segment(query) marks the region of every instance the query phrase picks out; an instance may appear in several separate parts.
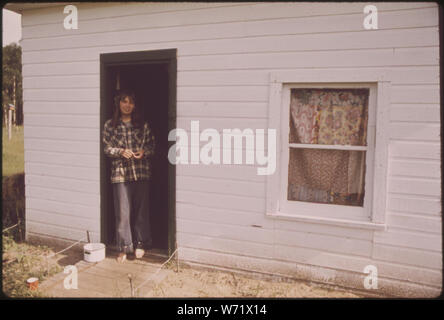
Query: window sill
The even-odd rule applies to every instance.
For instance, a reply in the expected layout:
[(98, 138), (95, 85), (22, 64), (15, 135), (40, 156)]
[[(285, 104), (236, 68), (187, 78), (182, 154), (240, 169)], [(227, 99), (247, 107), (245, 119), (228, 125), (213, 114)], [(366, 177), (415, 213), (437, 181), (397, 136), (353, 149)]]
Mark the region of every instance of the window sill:
[(267, 212), (266, 216), (271, 218), (287, 220), (303, 222), (310, 223), (333, 225), (344, 227), (358, 228), (371, 230), (384, 231), (386, 230), (386, 224), (363, 221), (355, 220), (357, 221), (330, 218), (315, 216), (299, 215), (295, 214), (291, 214), (280, 212), (271, 213)]

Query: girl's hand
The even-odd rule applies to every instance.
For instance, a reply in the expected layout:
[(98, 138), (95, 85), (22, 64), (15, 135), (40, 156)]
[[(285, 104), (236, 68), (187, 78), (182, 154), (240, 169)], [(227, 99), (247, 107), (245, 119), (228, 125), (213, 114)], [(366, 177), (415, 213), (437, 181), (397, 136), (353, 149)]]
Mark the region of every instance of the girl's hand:
[(122, 149), (123, 151), (122, 150), (121, 155), (127, 159), (129, 159), (133, 157), (134, 156), (134, 152), (133, 154), (132, 150), (128, 149)]
[(137, 152), (133, 153), (134, 157), (134, 158), (138, 159), (142, 158), (142, 157), (144, 153), (143, 149), (138, 150)]

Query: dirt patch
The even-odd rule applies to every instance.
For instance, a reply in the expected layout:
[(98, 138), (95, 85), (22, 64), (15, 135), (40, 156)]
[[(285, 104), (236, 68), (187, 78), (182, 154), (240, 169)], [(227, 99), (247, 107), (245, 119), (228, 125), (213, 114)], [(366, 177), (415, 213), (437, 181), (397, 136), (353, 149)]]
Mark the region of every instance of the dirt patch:
[(168, 269), (168, 275), (159, 283), (154, 286), (152, 291), (145, 294), (145, 296), (160, 297), (234, 297), (295, 298), (360, 298), (361, 296), (353, 293), (340, 290), (327, 288), (320, 285), (306, 283), (301, 281), (289, 280), (282, 281), (258, 279), (253, 276), (247, 276), (240, 274), (223, 271), (213, 271), (187, 266), (182, 266), (177, 273), (174, 268)]

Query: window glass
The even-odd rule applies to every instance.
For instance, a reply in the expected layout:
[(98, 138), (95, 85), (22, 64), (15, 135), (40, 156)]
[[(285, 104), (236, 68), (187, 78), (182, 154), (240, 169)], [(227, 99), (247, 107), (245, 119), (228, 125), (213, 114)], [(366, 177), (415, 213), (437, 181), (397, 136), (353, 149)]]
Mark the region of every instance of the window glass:
[[(291, 89), (289, 143), (295, 144), (290, 146), (289, 157), (287, 200), (355, 206), (363, 206), (364, 195), (366, 148), (358, 150), (343, 150), (338, 146), (367, 146), (367, 138), (368, 106), (369, 89), (311, 89)], [(320, 145), (307, 148), (296, 144), (311, 144)], [(331, 149), (326, 149), (321, 145), (331, 145)]]
[(368, 105), (369, 89), (313, 89), (291, 89), (290, 110), (290, 126), (289, 143), (345, 145), (359, 145), (363, 146), (367, 145), (367, 137)]

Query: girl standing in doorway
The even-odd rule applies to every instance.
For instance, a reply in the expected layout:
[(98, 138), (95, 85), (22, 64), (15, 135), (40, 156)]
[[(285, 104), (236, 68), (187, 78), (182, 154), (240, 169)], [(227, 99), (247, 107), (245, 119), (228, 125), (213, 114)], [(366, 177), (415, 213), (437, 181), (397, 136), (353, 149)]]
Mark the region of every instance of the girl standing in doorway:
[(136, 100), (134, 92), (123, 90), (116, 95), (114, 99), (115, 107), (113, 117), (105, 122), (103, 134), (104, 154), (111, 158), (111, 180), (113, 193), (116, 223), (116, 245), (119, 251), (117, 261), (121, 263), (125, 261), (128, 253), (134, 252), (136, 259), (142, 258), (146, 249), (150, 248), (152, 244), (149, 205), (149, 181), (151, 177), (151, 158), (154, 154), (155, 144), (155, 139), (147, 122), (140, 119), (140, 114), (136, 106)]

